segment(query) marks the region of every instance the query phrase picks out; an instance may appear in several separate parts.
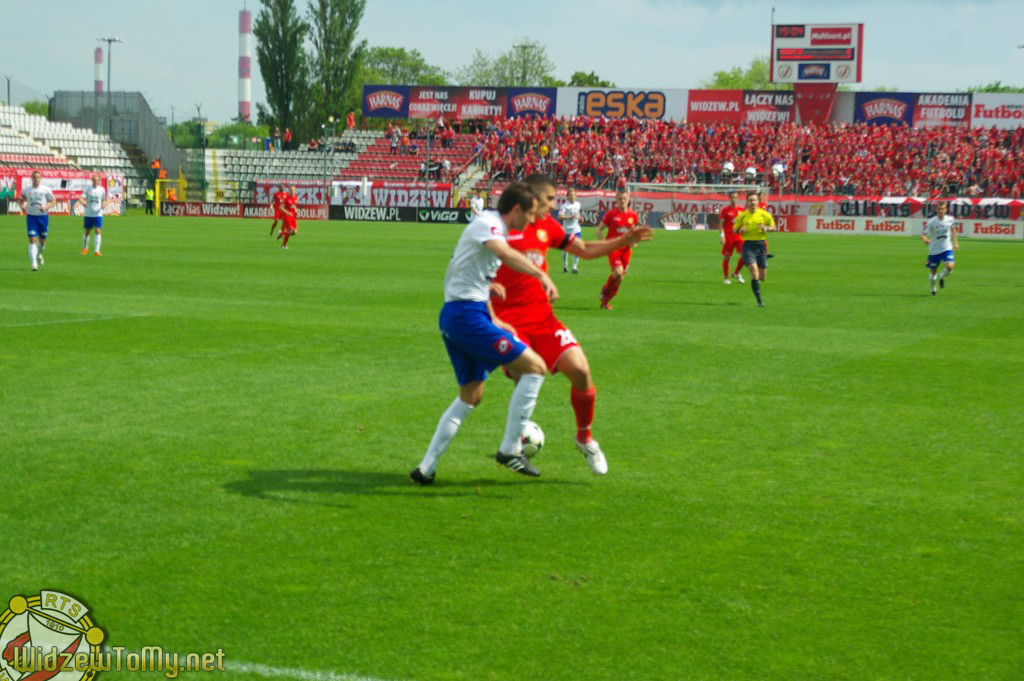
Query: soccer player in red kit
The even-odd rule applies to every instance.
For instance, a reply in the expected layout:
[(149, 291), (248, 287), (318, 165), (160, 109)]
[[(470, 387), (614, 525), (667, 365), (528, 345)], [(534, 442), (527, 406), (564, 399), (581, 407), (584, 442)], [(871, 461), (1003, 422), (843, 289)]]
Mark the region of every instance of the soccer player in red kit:
[(732, 273), (732, 277), (737, 279), (740, 283), (745, 283), (741, 273), (743, 265), (742, 253), (743, 237), (733, 232), (735, 219), (745, 209), (738, 205), (738, 192), (734, 191), (729, 193), (730, 203), (719, 212), (723, 261), (722, 265), (724, 278), (724, 284), (732, 284), (729, 275), (729, 265), (731, 254), (735, 251), (738, 257), (737, 265)]
[[(616, 205), (606, 213), (601, 223), (597, 228), (597, 235), (599, 239), (603, 230), (607, 228), (609, 239), (625, 235), (637, 228), (639, 220), (638, 214), (629, 209), (629, 191), (625, 188), (619, 188), (616, 193)], [(624, 277), (629, 267), (631, 257), (632, 245), (635, 241), (621, 249), (616, 250), (608, 255), (611, 273), (601, 292), (600, 305), (602, 309), (612, 309), (610, 302), (618, 292)]]
[(282, 249), (286, 249), (289, 238), (297, 232), (297, 204), (298, 198), (295, 186), (290, 186), (290, 193), (285, 196), (281, 204), (282, 221), (281, 236), (283, 236)]
[[(555, 316), (551, 304), (537, 280), (502, 265), (492, 283), (492, 303), (496, 324), (508, 326), (542, 358), (551, 373), (562, 372), (571, 382), (570, 401), (575, 414), (577, 429), (575, 444), (585, 457), (592, 472), (601, 476), (607, 472), (607, 462), (599, 445), (592, 435), (596, 391), (585, 354), (570, 330)], [(548, 248), (554, 247), (585, 259), (596, 258), (618, 250), (627, 249), (636, 242), (651, 239), (653, 232), (649, 227), (634, 229), (609, 240), (586, 243), (575, 233), (567, 233), (550, 212), (556, 205), (556, 191), (553, 181), (546, 175), (532, 175), (523, 180), (538, 197), (537, 219), (520, 230), (510, 230), (508, 244), (546, 272)], [(508, 371), (509, 377), (518, 380), (514, 372)]]
[(283, 215), (281, 211), (281, 207), (288, 194), (282, 186), (278, 191), (273, 194), (272, 199), (272, 205), (274, 213), (274, 220), (271, 226), (270, 235), (273, 235), (279, 221), (283, 221)]

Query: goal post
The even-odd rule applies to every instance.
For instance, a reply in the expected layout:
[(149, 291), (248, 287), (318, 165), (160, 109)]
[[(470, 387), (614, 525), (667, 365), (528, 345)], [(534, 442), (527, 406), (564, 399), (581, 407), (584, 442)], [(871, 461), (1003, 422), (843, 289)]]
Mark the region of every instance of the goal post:
[(677, 230), (685, 227), (693, 229), (707, 229), (710, 225), (709, 217), (717, 217), (718, 212), (728, 201), (729, 193), (737, 192), (741, 194), (740, 205), (744, 205), (746, 193), (757, 192), (766, 195), (767, 187), (756, 184), (684, 184), (662, 183), (628, 183), (632, 204), (648, 206), (647, 215), (647, 224), (653, 227), (662, 227), (669, 230)]
[(187, 200), (188, 182), (183, 179), (157, 179), (155, 186), (155, 211), (156, 215), (160, 215), (160, 203), (165, 201), (172, 202), (183, 202)]

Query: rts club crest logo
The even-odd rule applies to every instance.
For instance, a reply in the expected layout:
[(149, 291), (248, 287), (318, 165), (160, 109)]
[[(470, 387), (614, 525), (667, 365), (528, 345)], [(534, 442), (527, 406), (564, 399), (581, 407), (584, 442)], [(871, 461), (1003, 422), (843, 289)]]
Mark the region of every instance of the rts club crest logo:
[(14, 596), (0, 620), (0, 681), (91, 681), (97, 674), (89, 664), (90, 657), (94, 657), (104, 639), (104, 633), (89, 617), (89, 609), (78, 599), (58, 591), (41, 591), (39, 595), (30, 597)]

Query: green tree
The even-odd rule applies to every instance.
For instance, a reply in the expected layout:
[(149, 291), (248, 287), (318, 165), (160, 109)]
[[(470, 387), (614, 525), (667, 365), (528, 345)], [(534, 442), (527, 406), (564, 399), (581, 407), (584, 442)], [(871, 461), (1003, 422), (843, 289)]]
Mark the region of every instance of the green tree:
[(456, 72), (455, 79), (462, 85), (473, 85), (507, 87), (521, 87), (544, 86), (559, 82), (553, 78), (554, 65), (547, 55), (546, 46), (531, 42), (529, 38), (524, 37), (518, 41), (507, 51), (492, 58), (477, 48), (470, 64)]
[(39, 100), (31, 100), (33, 101), (28, 101), (22, 104), (22, 106), (28, 114), (37, 115), (45, 117), (48, 117), (49, 111), (49, 105), (47, 101)]
[(296, 113), (304, 110), (308, 95), (308, 66), (303, 44), (308, 26), (298, 15), (293, 0), (262, 0), (263, 6), (256, 18), (253, 28), (256, 44), (257, 60), (266, 91), (268, 108), (257, 105), (257, 118), (262, 122), (272, 122), (282, 128), (296, 127)]
[(792, 84), (770, 83), (770, 60), (768, 56), (761, 56), (753, 58), (748, 68), (736, 67), (727, 71), (715, 71), (710, 79), (700, 83), (700, 87), (704, 89), (768, 90), (792, 90)]
[(1024, 93), (1024, 87), (1009, 85), (1004, 85), (1001, 81), (997, 80), (987, 84), (973, 86), (966, 88), (965, 92), (990, 93)]
[(594, 71), (587, 73), (581, 71), (577, 71), (572, 74), (568, 85), (572, 87), (601, 87), (612, 88), (617, 86), (613, 83), (597, 76)]
[(441, 68), (428, 64), (422, 55), (418, 50), (392, 47), (370, 47), (365, 52), (361, 77), (362, 84), (416, 85), (448, 85), (448, 76)]
[(356, 42), (356, 36), (365, 8), (366, 0), (311, 0), (308, 12), (312, 50), (309, 57), (311, 68), (312, 100), (315, 118), (312, 122), (312, 130), (317, 126), (316, 120), (322, 121), (332, 115), (341, 120), (348, 109), (354, 109), (361, 98), (361, 92), (355, 92), (356, 78), (360, 71), (366, 48), (366, 40)]

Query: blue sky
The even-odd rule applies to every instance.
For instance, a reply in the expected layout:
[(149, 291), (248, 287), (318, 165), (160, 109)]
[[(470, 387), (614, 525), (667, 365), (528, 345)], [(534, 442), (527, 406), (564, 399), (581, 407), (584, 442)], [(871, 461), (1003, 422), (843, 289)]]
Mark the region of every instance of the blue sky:
[[(546, 45), (559, 77), (565, 79), (575, 70), (593, 71), (623, 87), (693, 88), (717, 70), (747, 65), (752, 57), (769, 52), (771, 7), (775, 5), (777, 23), (863, 22), (865, 26), (865, 81), (860, 89), (878, 85), (898, 86), (911, 91), (946, 91), (995, 80), (1024, 85), (1024, 5), (1024, 1), (852, 0), (842, 3), (691, 0), (521, 0), (517, 2), (434, 0), (368, 0), (360, 35), (371, 44), (420, 49), (428, 61), (451, 72), (469, 61), (476, 47), (495, 55), (525, 36)], [(46, 94), (61, 89), (92, 89), (92, 56), (97, 36), (121, 36), (126, 43), (113, 46), (112, 77), (114, 88), (143, 91), (159, 116), (192, 117), (199, 102), (205, 118), (224, 121), (235, 115), (237, 96), (237, 15), (243, 0), (178, 0), (166, 3), (114, 0), (103, 3), (62, 0), (35, 3), (30, 13), (18, 10), (26, 4), (0, 0), (6, 28), (0, 46), (0, 75), (12, 75), (16, 82)], [(254, 63), (253, 102), (263, 101), (263, 87)], [(23, 19), (30, 17), (45, 28), (46, 41)], [(249, 9), (258, 10), (260, 3), (249, 0)], [(10, 25), (14, 16), (24, 31)]]

